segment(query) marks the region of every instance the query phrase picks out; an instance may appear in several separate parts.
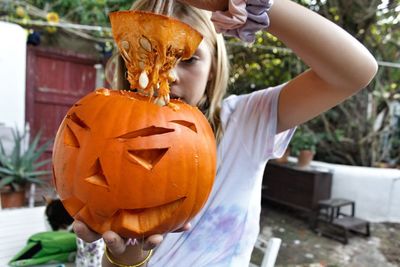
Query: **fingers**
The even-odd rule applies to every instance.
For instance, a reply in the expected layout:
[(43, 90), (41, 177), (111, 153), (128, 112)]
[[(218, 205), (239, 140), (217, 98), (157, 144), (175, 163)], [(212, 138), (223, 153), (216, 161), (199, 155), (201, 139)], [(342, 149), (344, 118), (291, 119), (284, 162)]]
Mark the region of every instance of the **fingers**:
[[(110, 231), (106, 231), (102, 236), (110, 252), (115, 255), (119, 255), (125, 252), (127, 246), (125, 240), (120, 236), (114, 232)], [(73, 229), (77, 236), (86, 242), (90, 243), (95, 241), (101, 238), (101, 235), (91, 230), (87, 225), (80, 221), (75, 220), (73, 224)], [(150, 236), (140, 243), (142, 243), (142, 250), (151, 250), (160, 245), (163, 240), (163, 236), (159, 234), (154, 235)], [(191, 224), (188, 223), (173, 232), (180, 232), (187, 231), (191, 229)]]
[(80, 238), (86, 242), (90, 243), (95, 241), (101, 238), (101, 236), (97, 233), (92, 231), (87, 225), (80, 221), (75, 220), (73, 223), (73, 229), (76, 235)]
[[(153, 249), (159, 245), (160, 245), (163, 240), (163, 236), (159, 234), (155, 234), (157, 235), (153, 235), (145, 239), (143, 243), (143, 250), (148, 250)], [(184, 226), (174, 231), (175, 232), (180, 232), (187, 231), (191, 229), (191, 225), (190, 223), (186, 223)]]
[(119, 255), (125, 252), (126, 247), (125, 242), (125, 240), (120, 236), (114, 232), (110, 231), (108, 231), (103, 234), (104, 243), (105, 242), (107, 247), (111, 253), (115, 255)]
[(145, 239), (144, 243), (143, 244), (143, 250), (149, 250), (153, 249), (160, 244), (163, 240), (163, 236), (158, 234), (154, 235), (152, 235)]
[(150, 236), (144, 240), (140, 241), (136, 241), (135, 245), (127, 245), (126, 239), (124, 239), (116, 233), (111, 231), (108, 231), (103, 234), (103, 238), (109, 252), (113, 255), (123, 259), (127, 257), (129, 258), (129, 254), (136, 253), (143, 250), (149, 250), (153, 249), (159, 245), (163, 240), (163, 236), (158, 234)]
[(180, 232), (189, 231), (191, 229), (191, 225), (190, 223), (186, 223), (184, 226), (174, 231), (172, 231), (176, 233)]

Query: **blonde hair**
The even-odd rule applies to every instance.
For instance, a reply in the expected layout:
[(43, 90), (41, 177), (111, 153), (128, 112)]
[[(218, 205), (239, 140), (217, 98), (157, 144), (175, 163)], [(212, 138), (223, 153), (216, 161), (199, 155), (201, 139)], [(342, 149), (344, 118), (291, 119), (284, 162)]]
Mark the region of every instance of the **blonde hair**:
[[(222, 130), (220, 116), (221, 105), (228, 86), (229, 72), (229, 64), (224, 40), (222, 35), (217, 33), (210, 19), (211, 13), (207, 11), (195, 8), (191, 6), (182, 4), (176, 1), (169, 16), (175, 17), (189, 24), (203, 35), (212, 57), (212, 63), (210, 72), (212, 76), (206, 87), (205, 93), (197, 106), (205, 115), (211, 125), (218, 142), (222, 136)], [(129, 89), (129, 84), (125, 78), (126, 69), (122, 58), (118, 55), (116, 65), (116, 70), (112, 85), (119, 89)], [(151, 11), (155, 1), (141, 0), (136, 0), (130, 9), (134, 10), (146, 10)]]

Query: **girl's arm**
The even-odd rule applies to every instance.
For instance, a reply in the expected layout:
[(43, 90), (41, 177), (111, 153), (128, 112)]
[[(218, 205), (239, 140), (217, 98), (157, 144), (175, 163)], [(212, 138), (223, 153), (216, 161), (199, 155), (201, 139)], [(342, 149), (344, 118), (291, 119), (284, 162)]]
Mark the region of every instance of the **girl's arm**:
[[(269, 12), (270, 24), (268, 31), (282, 41), (298, 55), (311, 69), (301, 74), (289, 82), (282, 90), (279, 101), (278, 114), (278, 124), (277, 131), (280, 132), (293, 127), (309, 120), (338, 104), (364, 87), (372, 80), (377, 70), (377, 64), (374, 58), (364, 46), (340, 27), (316, 13), (300, 5), (289, 0), (275, 0), (273, 5)], [(228, 0), (213, 1), (207, 0), (198, 1), (186, 0), (178, 0), (210, 11), (221, 10), (226, 10), (228, 6)]]
[[(374, 58), (364, 46), (340, 27), (316, 13), (304, 7), (289, 0), (275, 0), (274, 4), (269, 12), (270, 24), (268, 31), (282, 41), (298, 55), (311, 69), (301, 74), (289, 82), (282, 90), (279, 101), (278, 114), (278, 124), (277, 131), (280, 132), (293, 127), (313, 118), (338, 104), (364, 87), (372, 80), (377, 70), (377, 64)], [(209, 0), (196, 1), (188, 0), (178, 0), (210, 11), (221, 10), (226, 10), (228, 6), (228, 0), (213, 1)]]
[(338, 104), (364, 87), (372, 80), (377, 70), (377, 64), (374, 58), (365, 47), (349, 34), (332, 22), (300, 5), (288, 0), (276, 0), (269, 13), (270, 19), (270, 25), (268, 31), (282, 41), (298, 55), (311, 69), (303, 73), (292, 80), (283, 88), (280, 96), (278, 108), (278, 133), (300, 124), (314, 117)]

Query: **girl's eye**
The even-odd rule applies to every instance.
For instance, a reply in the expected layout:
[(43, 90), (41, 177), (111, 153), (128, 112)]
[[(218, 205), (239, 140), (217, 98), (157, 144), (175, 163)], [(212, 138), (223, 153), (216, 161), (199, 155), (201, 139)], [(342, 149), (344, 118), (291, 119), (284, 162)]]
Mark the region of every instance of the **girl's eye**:
[(180, 61), (185, 64), (192, 64), (197, 63), (195, 62), (199, 60), (199, 58), (195, 56), (192, 56), (194, 57), (190, 57), (192, 58), (185, 60)]

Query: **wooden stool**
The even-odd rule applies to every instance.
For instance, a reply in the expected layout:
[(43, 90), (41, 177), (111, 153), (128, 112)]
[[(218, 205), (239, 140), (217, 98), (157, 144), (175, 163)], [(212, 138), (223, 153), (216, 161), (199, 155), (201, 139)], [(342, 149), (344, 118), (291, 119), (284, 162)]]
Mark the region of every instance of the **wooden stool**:
[[(368, 221), (355, 217), (355, 202), (351, 200), (345, 199), (326, 199), (318, 202), (318, 208), (317, 217), (315, 221), (314, 227), (314, 231), (323, 235), (337, 240), (345, 244), (349, 243), (348, 242), (349, 232), (360, 234), (366, 236), (370, 236), (370, 224)], [(337, 230), (341, 233), (338, 235), (332, 234), (332, 232), (321, 229), (318, 227), (321, 222), (326, 226), (332, 230)], [(343, 213), (342, 208), (350, 205), (350, 214)]]

